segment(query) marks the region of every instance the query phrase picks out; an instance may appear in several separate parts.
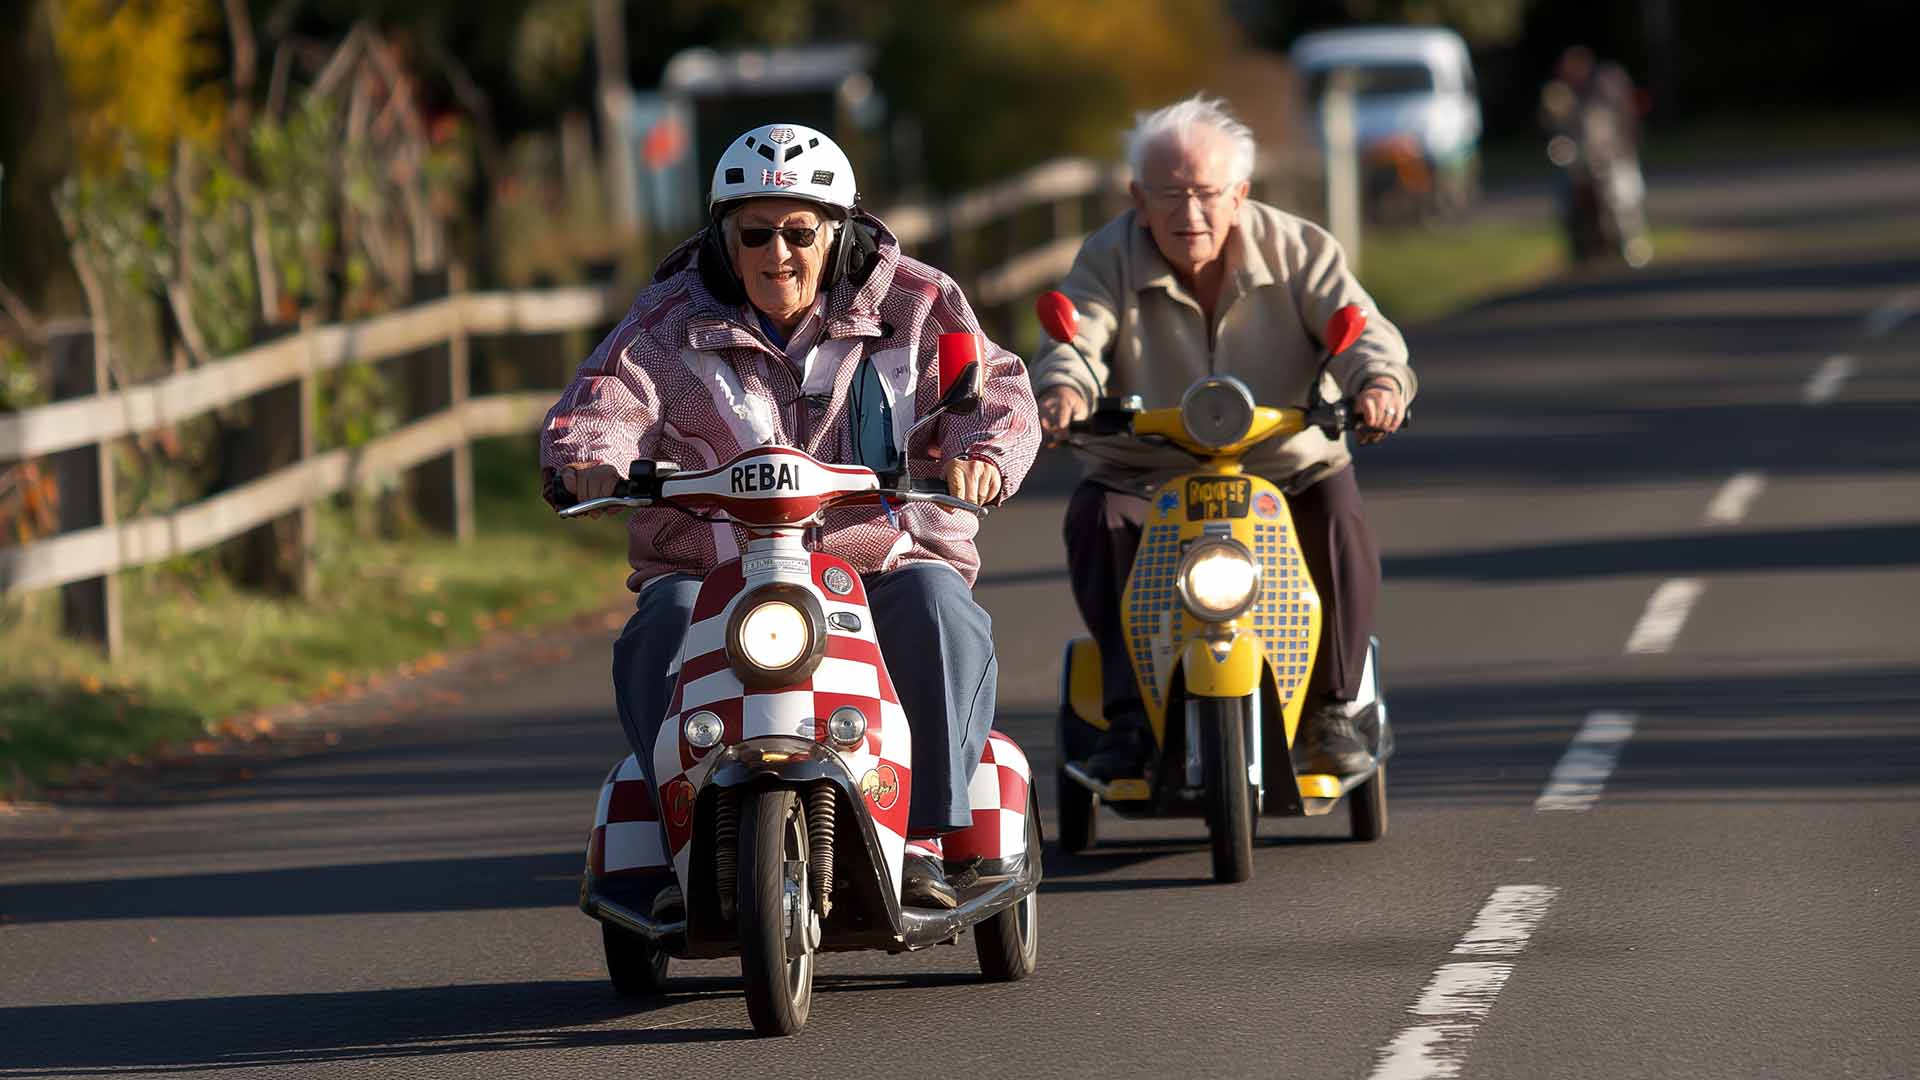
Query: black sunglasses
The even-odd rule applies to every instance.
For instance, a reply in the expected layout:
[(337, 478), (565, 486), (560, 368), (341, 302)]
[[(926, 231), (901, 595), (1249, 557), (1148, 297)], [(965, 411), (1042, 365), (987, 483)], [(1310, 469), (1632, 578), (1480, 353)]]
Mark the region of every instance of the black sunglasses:
[(777, 231), (790, 246), (798, 248), (809, 248), (813, 246), (819, 231), (819, 227), (740, 227), (738, 231), (739, 242), (743, 247), (758, 248), (769, 244)]

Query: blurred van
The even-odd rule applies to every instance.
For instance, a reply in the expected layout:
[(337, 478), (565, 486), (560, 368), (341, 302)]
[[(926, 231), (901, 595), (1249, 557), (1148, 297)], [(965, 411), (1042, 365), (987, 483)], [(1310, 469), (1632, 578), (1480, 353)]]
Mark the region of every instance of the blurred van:
[(1476, 83), (1466, 43), (1455, 31), (1437, 27), (1373, 27), (1313, 32), (1296, 40), (1289, 58), (1303, 80), (1312, 114), (1307, 125), (1324, 146), (1320, 109), (1329, 86), (1341, 76), (1353, 94), (1356, 141), (1361, 159), (1365, 204), (1375, 218), (1445, 216), (1464, 210), (1477, 197), (1479, 180), (1478, 141), (1483, 130)]

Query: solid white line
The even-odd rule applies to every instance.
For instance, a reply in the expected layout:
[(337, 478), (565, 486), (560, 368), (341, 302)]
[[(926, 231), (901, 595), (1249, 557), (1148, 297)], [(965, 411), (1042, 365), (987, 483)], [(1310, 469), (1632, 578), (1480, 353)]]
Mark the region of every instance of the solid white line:
[(1840, 354), (1829, 357), (1809, 379), (1804, 392), (1805, 403), (1809, 405), (1823, 405), (1834, 398), (1847, 378), (1854, 374), (1857, 365), (1854, 356)]
[(1766, 486), (1765, 473), (1756, 471), (1744, 471), (1734, 475), (1723, 485), (1707, 506), (1704, 516), (1705, 523), (1712, 525), (1730, 525), (1743, 520), (1753, 502)]
[[(1409, 1012), (1425, 1021), (1402, 1029), (1378, 1051), (1370, 1080), (1434, 1080), (1459, 1076), (1477, 1028), (1491, 1008), (1515, 966), (1511, 961), (1448, 962), (1437, 969)], [(1455, 948), (1454, 953), (1496, 951), (1511, 956), (1521, 951), (1558, 891), (1552, 886), (1524, 885), (1497, 888), (1480, 910), (1468, 934)]]
[(1534, 807), (1536, 811), (1560, 811), (1583, 812), (1591, 808), (1598, 799), (1636, 725), (1637, 717), (1631, 713), (1597, 711), (1590, 714), (1556, 765)]
[(1885, 336), (1914, 314), (1920, 311), (1920, 289), (1897, 295), (1881, 305), (1868, 315), (1866, 331), (1869, 336)]
[(1665, 653), (1671, 649), (1695, 603), (1705, 588), (1702, 579), (1670, 579), (1660, 585), (1649, 599), (1646, 609), (1632, 631), (1625, 647), (1626, 653), (1639, 655)]

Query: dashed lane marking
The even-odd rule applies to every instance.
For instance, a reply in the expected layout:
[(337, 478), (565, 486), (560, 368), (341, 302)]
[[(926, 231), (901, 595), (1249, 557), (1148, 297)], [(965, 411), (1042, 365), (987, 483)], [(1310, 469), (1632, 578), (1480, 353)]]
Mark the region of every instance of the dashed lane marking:
[(1637, 715), (1625, 712), (1597, 711), (1590, 714), (1555, 767), (1533, 808), (1541, 812), (1586, 812), (1597, 802), (1636, 726)]
[(1691, 611), (1704, 589), (1704, 580), (1691, 578), (1665, 580), (1652, 594), (1641, 617), (1634, 627), (1625, 646), (1625, 653), (1636, 655), (1661, 654), (1671, 650)]
[(1866, 321), (1866, 331), (1869, 336), (1877, 337), (1885, 336), (1920, 310), (1920, 289), (1896, 295), (1882, 304), (1868, 315)]
[(1804, 402), (1809, 405), (1823, 405), (1832, 400), (1838, 393), (1842, 385), (1858, 369), (1855, 358), (1845, 353), (1828, 357), (1809, 379), (1804, 391)]
[[(1408, 1011), (1422, 1020), (1403, 1029), (1378, 1051), (1370, 1080), (1427, 1080), (1460, 1076), (1474, 1035), (1494, 1004), (1515, 966), (1512, 960), (1447, 962), (1438, 968)], [(1559, 889), (1543, 885), (1514, 885), (1497, 888), (1480, 910), (1466, 936), (1454, 947), (1454, 954), (1517, 956), (1542, 920)]]
[(1754, 501), (1766, 486), (1766, 475), (1761, 471), (1743, 471), (1732, 476), (1719, 490), (1707, 506), (1704, 516), (1705, 523), (1711, 525), (1731, 525), (1743, 520)]

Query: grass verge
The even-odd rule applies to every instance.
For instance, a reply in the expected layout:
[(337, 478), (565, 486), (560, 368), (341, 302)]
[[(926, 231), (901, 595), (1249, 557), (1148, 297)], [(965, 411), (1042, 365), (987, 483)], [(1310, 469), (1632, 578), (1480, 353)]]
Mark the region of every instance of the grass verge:
[(196, 557), (122, 574), (127, 656), (115, 664), (56, 633), (57, 591), (8, 601), (0, 638), (0, 799), (61, 782), (83, 765), (139, 759), (158, 748), (236, 732), (239, 718), (281, 705), (339, 696), (369, 677), (407, 665), (419, 671), (443, 664), (445, 654), (505, 628), (549, 622), (609, 604), (624, 573), (624, 532), (612, 522), (568, 524), (552, 516), (538, 496), (531, 436), (475, 444), (477, 538), (465, 546), (428, 534), (381, 540), (356, 536), (344, 508), (321, 512), (316, 555), (319, 586), (312, 601), (262, 596), (237, 589), (216, 571), (211, 557)]
[[(1560, 229), (1550, 222), (1517, 221), (1467, 224), (1456, 226), (1390, 228), (1377, 226), (1363, 230), (1360, 280), (1390, 318), (1401, 324), (1448, 315), (1498, 294), (1531, 286), (1570, 269)], [(1690, 230), (1656, 227), (1652, 230), (1656, 261), (1699, 252), (1703, 238)]]

